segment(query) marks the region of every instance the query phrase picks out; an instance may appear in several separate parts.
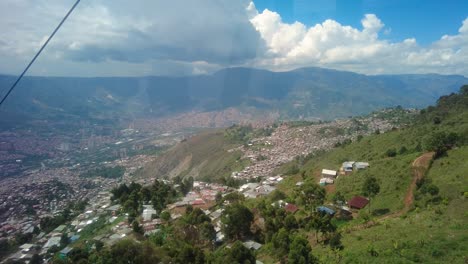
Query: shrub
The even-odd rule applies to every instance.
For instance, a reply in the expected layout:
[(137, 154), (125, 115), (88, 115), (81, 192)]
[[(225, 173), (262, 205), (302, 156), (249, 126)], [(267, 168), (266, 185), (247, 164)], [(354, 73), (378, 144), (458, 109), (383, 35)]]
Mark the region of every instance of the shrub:
[(395, 157), (397, 154), (396, 149), (392, 148), (393, 149), (388, 149), (385, 153), (386, 156), (389, 157)]

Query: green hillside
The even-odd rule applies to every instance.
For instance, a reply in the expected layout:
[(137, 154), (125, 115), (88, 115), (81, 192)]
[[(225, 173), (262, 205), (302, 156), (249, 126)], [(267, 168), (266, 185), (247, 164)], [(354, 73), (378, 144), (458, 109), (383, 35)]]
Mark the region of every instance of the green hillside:
[[(152, 186), (144, 187), (138, 184), (122, 185), (113, 190), (114, 200), (123, 206), (123, 212), (135, 216), (132, 223), (133, 232), (127, 238), (113, 244), (94, 250), (85, 245), (76, 246), (76, 253), (69, 256), (69, 262), (54, 258), (54, 263), (253, 263), (311, 263), (467, 263), (468, 259), (468, 176), (468, 86), (464, 86), (459, 93), (440, 98), (435, 106), (421, 111), (412, 124), (402, 128), (358, 138), (353, 142), (344, 144), (329, 151), (296, 159), (279, 170), (296, 167), (295, 172), (285, 176), (278, 189), (267, 196), (249, 199), (235, 192), (217, 196), (214, 205), (206, 211), (194, 206), (187, 206), (184, 210), (172, 209), (181, 214), (175, 219), (171, 219), (175, 212), (162, 211), (159, 216), (163, 220), (156, 233), (144, 237), (138, 220), (142, 205), (149, 201), (162, 208), (174, 198), (183, 195), (165, 183), (155, 181)], [(226, 130), (209, 131), (185, 140), (170, 150), (143, 172), (155, 176), (192, 176), (197, 172), (199, 177), (226, 176), (232, 170), (245, 165), (234, 148), (267, 131), (238, 126), (234, 126)], [(340, 176), (335, 183), (324, 188), (317, 184), (322, 168), (337, 169), (347, 160), (370, 162), (369, 168)], [(353, 211), (351, 217), (338, 206), (355, 195), (363, 195), (371, 198), (371, 203), (362, 209)], [(215, 242), (218, 233), (214, 227), (219, 227), (225, 237)], [(279, 200), (294, 204), (281, 206)], [(324, 205), (330, 207), (323, 212), (318, 210)], [(328, 214), (330, 208), (336, 210), (333, 216)]]
[(226, 177), (230, 175), (232, 171), (240, 170), (244, 167), (248, 165), (248, 161), (242, 159), (240, 151), (228, 151), (240, 145), (238, 141), (226, 140), (223, 129), (222, 130), (207, 131), (182, 141), (174, 147), (163, 154), (154, 162), (145, 167), (140, 176), (147, 177), (191, 177), (211, 181)]
[[(299, 164), (301, 173), (285, 181), (279, 188), (289, 194), (289, 199), (294, 198), (295, 183), (300, 180), (318, 182), (322, 168), (338, 169), (344, 161), (368, 161), (371, 167), (338, 178), (333, 186), (326, 186), (328, 203), (332, 203), (332, 199), (338, 191), (347, 200), (356, 195), (362, 195), (363, 182), (368, 177), (375, 177), (380, 185), (380, 191), (371, 202), (371, 215), (367, 214), (367, 207), (353, 220), (347, 222), (337, 221), (338, 229), (342, 236), (343, 251), (334, 251), (324, 244), (313, 247), (314, 254), (327, 263), (337, 262), (340, 258), (342, 263), (466, 263), (468, 250), (467, 202), (468, 184), (468, 145), (468, 86), (464, 86), (459, 93), (441, 97), (435, 107), (430, 107), (422, 111), (414, 125), (382, 134), (367, 136), (360, 140), (309, 159), (303, 165)], [(413, 177), (412, 162), (427, 151), (436, 151), (436, 159), (431, 163), (422, 180), (418, 181), (414, 191), (414, 202), (409, 205), (409, 212), (403, 211), (406, 195)], [(444, 144), (434, 144), (434, 138), (440, 141)]]

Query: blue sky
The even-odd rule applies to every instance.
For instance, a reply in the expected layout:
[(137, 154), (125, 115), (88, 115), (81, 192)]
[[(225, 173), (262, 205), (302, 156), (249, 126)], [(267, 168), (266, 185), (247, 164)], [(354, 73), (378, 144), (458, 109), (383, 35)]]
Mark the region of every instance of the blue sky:
[(420, 44), (427, 45), (437, 40), (443, 35), (447, 34), (452, 35), (456, 34), (462, 22), (468, 15), (468, 0), (451, 0), (447, 1), (435, 0), (319, 0), (254, 0), (255, 5), (259, 11), (268, 9), (279, 13), (284, 21), (290, 23), (298, 21), (306, 25), (311, 26), (322, 22), (326, 19), (332, 19), (344, 25), (350, 25), (357, 28), (361, 27), (360, 22), (361, 18), (366, 14), (371, 13), (377, 15), (383, 22), (387, 28), (392, 30), (386, 34), (382, 34), (382, 38), (388, 39), (392, 41), (401, 41), (408, 38), (416, 38)]
[[(468, 75), (468, 0), (440, 1), (420, 0), (257, 0), (235, 0), (95, 0), (81, 2), (30, 70), (30, 75), (61, 76), (125, 76), (210, 74), (225, 67), (250, 67), (278, 71), (285, 71), (303, 67), (320, 67), (371, 74), (431, 73)], [(22, 70), (76, 0), (1, 0), (0, 8), (0, 73), (17, 74)]]

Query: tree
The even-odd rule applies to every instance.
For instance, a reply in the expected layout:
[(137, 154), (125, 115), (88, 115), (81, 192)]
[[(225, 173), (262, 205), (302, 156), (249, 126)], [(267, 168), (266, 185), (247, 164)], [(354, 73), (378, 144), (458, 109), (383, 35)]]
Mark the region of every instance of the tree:
[(44, 263), (43, 258), (38, 255), (39, 254), (34, 254), (31, 259), (29, 263), (32, 264), (40, 264)]
[(335, 233), (332, 233), (328, 241), (329, 246), (333, 249), (336, 250), (341, 250), (344, 248), (341, 241), (342, 236), (341, 233), (337, 232), (333, 232)]
[(272, 242), (274, 248), (275, 248), (277, 255), (281, 257), (286, 256), (289, 251), (290, 241), (289, 233), (286, 229), (282, 228), (278, 231), (278, 232), (273, 235)]
[(100, 250), (104, 247), (104, 243), (103, 242), (99, 240), (95, 240), (94, 243), (95, 247), (97, 252), (102, 251)]
[(362, 191), (362, 193), (363, 195), (368, 197), (369, 199), (369, 212), (370, 214), (371, 206), (371, 199), (380, 192), (380, 186), (378, 183), (376, 178), (374, 177), (367, 177), (363, 184)]
[(171, 215), (170, 214), (168, 211), (164, 211), (160, 214), (160, 218), (165, 221), (167, 222), (168, 221), (171, 219)]
[(61, 247), (66, 247), (64, 246), (68, 245), (69, 241), (69, 239), (67, 235), (67, 233), (62, 233), (61, 237), (60, 242)]
[(387, 157), (395, 157), (397, 155), (397, 151), (393, 148), (389, 149), (388, 149), (385, 154)]
[(325, 198), (325, 189), (324, 189), (317, 184), (312, 182), (307, 182), (302, 185), (297, 194), (300, 197), (307, 209), (312, 210), (313, 210), (318, 206), (322, 204)]
[(222, 194), (221, 192), (217, 192), (215, 196), (216, 205), (217, 203), (218, 205), (221, 204), (223, 199)]
[(142, 234), (144, 233), (144, 229), (143, 228), (139, 223), (137, 220), (134, 220), (132, 224), (133, 231), (136, 233)]
[(241, 242), (237, 241), (236, 241), (228, 252), (227, 260), (234, 260), (233, 262), (229, 261), (225, 263), (249, 263), (254, 264), (255, 262), (255, 257), (252, 252), (252, 251), (246, 248)]
[(250, 227), (254, 219), (252, 212), (248, 208), (241, 204), (236, 203), (226, 207), (221, 217), (222, 227), (227, 238), (232, 239), (239, 239), (249, 234), (250, 232)]
[(177, 252), (177, 255), (175, 259), (175, 263), (200, 264), (206, 263), (205, 262), (205, 256), (202, 250), (199, 249), (188, 244), (185, 244), (181, 249), (181, 250)]
[(296, 219), (294, 215), (292, 214), (288, 214), (284, 219), (284, 227), (289, 231), (293, 230), (298, 228), (298, 224)]
[(286, 199), (287, 197), (284, 192), (281, 191), (276, 189), (276, 190), (273, 191), (270, 195), (270, 201), (275, 202), (277, 201)]
[(435, 158), (437, 158), (442, 156), (447, 153), (445, 152), (450, 149), (455, 145), (459, 138), (457, 134), (452, 132), (451, 133), (447, 133), (443, 131), (441, 132), (437, 132), (433, 133), (427, 137), (426, 138), (424, 144), (425, 142), (425, 148), (430, 151), (435, 151)]
[(290, 250), (288, 256), (288, 263), (291, 264), (306, 264), (317, 263), (317, 259), (312, 255), (312, 250), (310, 245), (308, 241), (305, 237), (298, 235), (293, 240), (290, 246)]
[(310, 228), (315, 230), (315, 234), (317, 243), (319, 242), (318, 237), (318, 233), (321, 232), (323, 236), (336, 230), (336, 226), (332, 223), (331, 218), (332, 217), (327, 214), (322, 212), (316, 212), (312, 213), (311, 218), (309, 222), (309, 226)]
[(129, 239), (125, 239), (118, 242), (111, 247), (109, 254), (102, 254), (105, 259), (101, 259), (100, 263), (140, 263), (144, 264), (148, 263), (160, 263), (160, 259), (156, 252), (154, 248), (151, 244), (147, 242), (143, 243), (139, 243), (135, 241)]
[(340, 193), (339, 191), (335, 193), (332, 197), (332, 199), (334, 203), (340, 205), (344, 204), (344, 203), (346, 200), (344, 196), (341, 192)]

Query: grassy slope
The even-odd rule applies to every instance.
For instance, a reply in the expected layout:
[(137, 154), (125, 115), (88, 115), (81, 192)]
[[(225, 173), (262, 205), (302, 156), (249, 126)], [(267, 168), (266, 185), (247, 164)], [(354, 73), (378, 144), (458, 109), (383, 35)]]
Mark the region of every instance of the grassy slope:
[[(343, 239), (344, 250), (341, 254), (345, 263), (411, 263), (415, 262), (428, 263), (462, 263), (467, 260), (468, 244), (468, 226), (466, 225), (468, 217), (468, 204), (462, 193), (468, 191), (468, 178), (466, 174), (468, 170), (468, 164), (465, 160), (468, 156), (468, 147), (463, 147), (455, 150), (449, 151), (448, 156), (437, 160), (433, 164), (426, 177), (431, 179), (440, 189), (441, 196), (446, 198), (447, 202), (437, 205), (431, 205), (426, 208), (418, 208), (400, 218), (390, 218), (378, 225), (365, 229), (344, 234)], [(317, 247), (315, 252), (327, 261), (332, 261), (333, 254), (328, 248)], [(371, 248), (378, 252), (378, 257), (372, 257), (369, 252)]]
[(225, 140), (223, 131), (218, 130), (216, 131), (208, 131), (192, 137), (185, 141), (180, 143), (160, 156), (155, 162), (145, 167), (141, 174), (147, 177), (156, 176), (160, 177), (169, 176), (192, 176), (196, 178), (201, 178), (207, 180), (212, 180), (227, 176), (233, 171), (241, 169), (248, 164), (245, 160), (241, 160), (241, 151), (228, 152), (226, 151), (236, 146)]
[[(343, 244), (345, 248), (341, 253), (332, 252), (329, 248), (320, 245), (314, 246), (313, 251), (326, 263), (335, 263), (340, 259), (345, 263), (410, 263), (414, 262), (431, 263), (462, 263), (467, 261), (468, 243), (468, 204), (463, 194), (468, 191), (468, 146), (450, 150), (446, 157), (435, 160), (426, 177), (440, 189), (440, 195), (444, 200), (440, 203), (426, 206), (416, 203), (416, 208), (402, 217), (389, 218), (370, 228), (343, 233)], [(362, 180), (368, 175), (376, 177), (380, 183), (381, 191), (372, 201), (372, 209), (393, 212), (400, 210), (403, 206), (404, 197), (412, 178), (411, 164), (422, 152), (415, 147), (422, 142), (427, 135), (435, 131), (455, 132), (461, 135), (468, 135), (468, 110), (466, 105), (458, 108), (442, 107), (420, 116), (418, 120), (412, 127), (379, 135), (372, 135), (344, 147), (338, 148), (308, 160), (300, 169), (305, 172), (306, 177), (317, 182), (322, 168), (337, 169), (344, 160), (368, 161), (371, 165), (369, 169), (339, 177), (334, 187), (348, 198), (361, 193)], [(288, 193), (301, 178), (299, 174), (288, 178), (280, 184), (279, 189), (284, 190)], [(407, 152), (391, 158), (385, 156), (385, 152), (392, 147), (398, 151), (403, 146), (407, 148)], [(344, 231), (363, 222), (359, 218), (339, 226), (339, 230)], [(442, 117), (442, 124), (434, 124), (432, 121), (435, 116)], [(373, 249), (379, 257), (372, 257), (370, 253)], [(330, 188), (332, 193), (335, 188)], [(328, 198), (332, 195), (329, 191)]]

